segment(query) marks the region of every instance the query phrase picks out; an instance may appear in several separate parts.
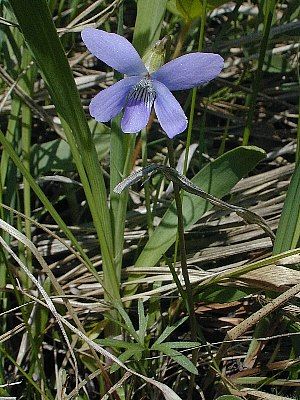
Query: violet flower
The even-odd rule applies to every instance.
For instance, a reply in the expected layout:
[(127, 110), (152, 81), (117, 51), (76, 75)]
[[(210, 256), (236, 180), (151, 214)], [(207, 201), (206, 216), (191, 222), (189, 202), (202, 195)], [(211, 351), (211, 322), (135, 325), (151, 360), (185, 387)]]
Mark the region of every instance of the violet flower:
[(101, 91), (92, 100), (89, 107), (90, 115), (100, 122), (106, 122), (112, 119), (124, 109), (124, 113), (121, 123), (121, 130), (126, 133), (136, 133), (143, 129), (148, 122), (153, 104), (159, 123), (170, 138), (184, 131), (187, 126), (187, 119), (179, 103), (172, 94), (170, 90), (186, 90), (207, 83), (218, 75), (223, 67), (223, 59), (220, 55), (212, 53), (192, 53), (182, 56), (167, 63), (154, 72), (149, 72), (135, 49), (127, 39), (119, 35), (92, 28), (87, 28), (82, 31), (82, 38), (85, 44), (92, 54), (108, 65), (125, 75), (124, 79)]

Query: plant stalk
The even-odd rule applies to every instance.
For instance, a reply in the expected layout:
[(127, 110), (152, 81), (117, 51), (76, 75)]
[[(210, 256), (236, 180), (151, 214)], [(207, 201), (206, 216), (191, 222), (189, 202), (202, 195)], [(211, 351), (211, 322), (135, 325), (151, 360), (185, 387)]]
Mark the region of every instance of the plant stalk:
[[(145, 202), (147, 217), (148, 232), (149, 236), (150, 237), (153, 232), (154, 228), (153, 227), (153, 219), (151, 210), (150, 191), (149, 181), (145, 181), (144, 184), (145, 198)], [(147, 164), (147, 158), (148, 154), (147, 149), (147, 128), (144, 128), (141, 133), (142, 149), (142, 164), (144, 168)]]
[[(184, 163), (183, 174), (186, 175), (187, 169), (188, 159), (193, 125), (195, 109), (196, 101), (197, 89), (196, 87), (192, 89), (192, 95), (190, 112), (189, 119), (188, 130), (187, 134), (186, 149)], [(203, 3), (202, 9), (200, 29), (199, 33), (198, 48), (197, 50), (200, 52), (203, 50), (205, 33), (206, 18), (207, 0), (204, 0)], [(202, 147), (204, 146), (199, 146)]]
[[(185, 241), (184, 232), (184, 224), (182, 208), (182, 200), (179, 186), (173, 181), (174, 189), (174, 193), (176, 205), (178, 220), (178, 240), (180, 252), (181, 268), (182, 273), (185, 285), (186, 295), (186, 306), (189, 316), (190, 325), (191, 333), (191, 340), (196, 342), (197, 338), (197, 324), (195, 312), (194, 308), (193, 291), (191, 283), (189, 278), (187, 262)], [(171, 167), (175, 168), (174, 150), (172, 141), (168, 139), (168, 146), (169, 162)], [(195, 375), (192, 375), (190, 381), (189, 385), (188, 400), (192, 400), (192, 393), (195, 379)], [(192, 361), (196, 367), (198, 355), (198, 350), (194, 348), (192, 355)]]
[[(29, 106), (23, 103), (21, 107), (22, 117), (22, 141), (23, 163), (24, 167), (30, 171), (31, 145), (32, 117), (32, 112)], [(24, 212), (26, 216), (31, 217), (31, 188), (29, 183), (23, 175), (23, 183), (24, 187), (23, 191), (24, 207)], [(31, 66), (28, 73), (20, 83), (20, 86), (24, 89), (26, 93), (32, 96), (34, 79), (35, 77), (35, 69)], [(27, 48), (25, 48), (23, 52), (23, 67), (28, 69), (28, 66), (32, 60), (32, 58)], [(31, 241), (31, 223), (29, 219), (25, 219), (25, 233), (27, 238)], [(32, 256), (30, 250), (26, 248), (26, 256), (27, 266), (30, 271), (32, 270)], [(31, 281), (26, 276), (26, 287), (30, 289)]]

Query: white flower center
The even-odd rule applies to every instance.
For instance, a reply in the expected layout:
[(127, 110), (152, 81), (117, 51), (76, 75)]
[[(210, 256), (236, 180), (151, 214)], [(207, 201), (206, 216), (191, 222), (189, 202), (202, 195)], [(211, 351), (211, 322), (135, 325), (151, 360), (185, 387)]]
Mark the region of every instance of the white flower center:
[(151, 108), (156, 97), (156, 92), (153, 85), (151, 80), (147, 76), (140, 81), (140, 82), (135, 85), (128, 95), (127, 100), (127, 104), (131, 104), (136, 103), (141, 101), (145, 104), (147, 108)]

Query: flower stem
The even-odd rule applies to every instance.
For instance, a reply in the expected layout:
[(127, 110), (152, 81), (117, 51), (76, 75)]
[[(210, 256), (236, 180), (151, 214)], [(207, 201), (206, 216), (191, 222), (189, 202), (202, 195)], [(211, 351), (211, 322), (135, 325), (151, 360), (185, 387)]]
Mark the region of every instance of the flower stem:
[[(188, 271), (187, 262), (185, 241), (184, 234), (184, 224), (182, 208), (182, 200), (179, 186), (173, 181), (175, 198), (178, 220), (178, 234), (180, 254), (181, 265), (181, 269), (185, 285), (186, 297), (186, 306), (189, 316), (190, 325), (191, 333), (191, 338), (192, 342), (197, 340), (197, 324), (194, 307), (193, 292), (192, 286), (190, 282)], [(175, 168), (174, 150), (172, 141), (168, 139), (168, 148), (169, 162), (171, 167)], [(194, 384), (195, 375), (192, 375), (190, 381), (189, 393), (188, 400), (192, 398), (191, 395)], [(192, 357), (192, 362), (196, 365), (198, 353), (198, 349), (194, 349)]]
[[(149, 181), (146, 181), (145, 183), (144, 181), (145, 201), (146, 210), (147, 218), (148, 232), (149, 238), (153, 232), (153, 219), (151, 210), (150, 191)], [(144, 168), (147, 164), (147, 158), (148, 154), (147, 149), (147, 128), (145, 128), (141, 131), (142, 153), (142, 164)]]
[[(189, 122), (187, 135), (186, 148), (184, 163), (183, 174), (185, 175), (187, 170), (188, 158), (192, 132), (194, 116), (196, 100), (197, 90), (197, 88), (193, 88), (192, 91), (191, 107), (190, 109)], [(198, 46), (198, 51), (202, 51), (204, 46), (204, 38), (206, 19), (206, 14), (207, 0), (203, 0), (201, 19), (201, 23), (200, 28)], [(203, 147), (203, 145), (199, 147)]]
[[(188, 130), (187, 136), (185, 157), (184, 161), (183, 174), (185, 175), (187, 171), (189, 151), (191, 140), (195, 108), (197, 91), (197, 88), (193, 88), (192, 93), (191, 107), (190, 112)], [(197, 339), (197, 325), (194, 308), (192, 287), (191, 289), (190, 283), (186, 284), (187, 300), (192, 303), (188, 305), (191, 306), (192, 304), (192, 310), (190, 314), (191, 334), (192, 341)], [(202, 51), (204, 42), (206, 18), (206, 14), (207, 0), (203, 0), (202, 8), (201, 21), (198, 45), (198, 51)], [(193, 398), (193, 390), (195, 382), (195, 375), (192, 375), (189, 384), (187, 399), (190, 400)], [(177, 188), (174, 183), (174, 189), (176, 205), (178, 210), (179, 205), (181, 205), (182, 199), (178, 186)], [(194, 349), (192, 355), (192, 361), (196, 367), (198, 355), (198, 350)], [(181, 229), (179, 221), (179, 211), (178, 214), (178, 227), (180, 250), (181, 255), (182, 253), (181, 245), (182, 238), (180, 232)], [(183, 244), (184, 242), (184, 232), (183, 228), (182, 207), (181, 209)], [(187, 272), (186, 258), (185, 260), (187, 279), (189, 283), (188, 270)], [(182, 270), (184, 270), (184, 267), (182, 263)], [(181, 256), (181, 264), (182, 262), (182, 254)], [(204, 147), (202, 145), (200, 148)], [(184, 249), (185, 252), (185, 246)]]

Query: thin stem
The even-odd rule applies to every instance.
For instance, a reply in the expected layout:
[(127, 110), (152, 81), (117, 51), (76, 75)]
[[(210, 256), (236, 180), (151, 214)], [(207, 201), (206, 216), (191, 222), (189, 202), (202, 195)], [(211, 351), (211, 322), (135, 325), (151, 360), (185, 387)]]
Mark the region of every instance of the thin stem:
[(182, 27), (179, 34), (176, 47), (173, 54), (172, 59), (174, 59), (178, 57), (181, 53), (182, 48), (184, 44), (186, 37), (191, 25), (191, 21), (187, 21)]
[[(188, 128), (186, 144), (186, 149), (184, 161), (183, 174), (186, 175), (188, 162), (189, 150), (191, 142), (192, 129), (193, 125), (195, 108), (197, 91), (197, 88), (193, 88), (192, 92), (191, 105), (190, 111)], [(204, 0), (203, 5), (200, 30), (198, 46), (198, 50), (201, 51), (203, 47), (204, 35), (204, 30), (206, 18), (206, 6), (207, 0)], [(175, 244), (175, 259), (177, 253), (179, 236), (177, 235), (176, 241)], [(176, 49), (173, 57), (174, 59), (175, 57)], [(191, 26), (189, 25), (188, 29)], [(171, 167), (171, 163), (171, 159), (170, 162)]]
[(189, 150), (191, 142), (191, 138), (193, 125), (195, 108), (197, 91), (197, 88), (193, 88), (192, 91), (192, 95), (190, 112), (189, 119), (187, 137), (186, 144), (186, 148), (184, 161), (183, 174), (186, 175), (188, 163)]
[(201, 169), (204, 161), (203, 154), (204, 153), (206, 148), (205, 137), (205, 129), (207, 110), (207, 103), (204, 108), (203, 113), (200, 120), (199, 133), (199, 148), (198, 146), (199, 154), (199, 169)]
[[(190, 282), (188, 271), (186, 252), (185, 240), (184, 233), (184, 224), (182, 208), (182, 202), (179, 185), (173, 182), (175, 199), (178, 219), (178, 238), (180, 253), (181, 265), (181, 269), (183, 277), (185, 283), (186, 299), (186, 305), (188, 313), (190, 318), (191, 340), (196, 342), (197, 338), (197, 324), (195, 312), (194, 308), (193, 291), (192, 286)], [(168, 149), (170, 166), (174, 168), (175, 167), (174, 152), (173, 144), (171, 140), (168, 140)], [(195, 375), (192, 375), (190, 380), (188, 400), (192, 399), (192, 392), (194, 384)], [(197, 349), (193, 350), (192, 361), (196, 365), (198, 353)]]
[[(186, 145), (186, 149), (184, 163), (183, 174), (186, 175), (188, 161), (189, 151), (191, 140), (192, 131), (194, 118), (196, 99), (197, 92), (197, 88), (193, 88), (192, 93), (191, 106), (190, 111), (188, 128)], [(198, 49), (199, 52), (203, 50), (204, 44), (205, 29), (206, 19), (206, 14), (207, 0), (204, 0), (203, 2), (201, 18), (201, 22), (199, 34)]]
[(276, 0), (274, 0), (267, 3), (267, 7), (266, 13), (264, 19), (264, 26), (263, 37), (262, 37), (256, 74), (255, 74), (252, 86), (252, 94), (248, 97), (249, 109), (246, 124), (243, 135), (243, 140), (242, 145), (248, 145), (249, 140), (251, 132), (253, 126), (253, 122), (257, 96), (259, 91), (263, 70), (262, 72), (268, 42), (273, 15), (276, 3)]
[[(146, 181), (145, 183), (144, 181), (145, 200), (147, 219), (148, 230), (149, 238), (153, 232), (153, 219), (151, 210), (150, 193), (149, 181)], [(141, 131), (142, 151), (142, 164), (144, 168), (147, 164), (147, 158), (148, 154), (147, 149), (147, 128), (145, 128)]]
[[(186, 175), (188, 164), (189, 151), (191, 142), (192, 131), (194, 118), (195, 109), (197, 92), (197, 88), (193, 88), (192, 93), (191, 107), (190, 111), (186, 147), (185, 157), (184, 161), (183, 174)], [(200, 31), (198, 45), (198, 51), (202, 51), (204, 43), (205, 30), (206, 18), (206, 14), (207, 0), (203, 0), (202, 9)], [(191, 326), (191, 334), (192, 340), (196, 340), (197, 336), (197, 326), (194, 309), (193, 307), (192, 314), (190, 314)], [(195, 381), (195, 375), (192, 375), (189, 384), (188, 394), (187, 396), (188, 400), (192, 399), (193, 395), (193, 389)], [(198, 355), (198, 350), (194, 349), (192, 355), (192, 361), (196, 366)], [(193, 294), (191, 288), (191, 293), (188, 292), (188, 286), (186, 286), (187, 292), (187, 296), (188, 300), (192, 302), (193, 306)], [(177, 209), (178, 210), (179, 203), (176, 199), (177, 195), (176, 191), (180, 192), (177, 184), (177, 190), (174, 183), (174, 190)], [(179, 193), (180, 204), (181, 204), (182, 198)], [(179, 235), (179, 242), (181, 247), (181, 238)], [(200, 149), (204, 146), (200, 144)], [(179, 231), (179, 222), (178, 224), (178, 233)], [(182, 208), (181, 210), (181, 218), (182, 216)], [(178, 215), (178, 222), (179, 220), (179, 213)], [(191, 300), (189, 299), (191, 294)], [(203, 143), (204, 137), (202, 141)], [(188, 278), (188, 271), (187, 276)], [(195, 339), (192, 338), (195, 337)]]
[[(178, 230), (179, 244), (181, 263), (182, 272), (185, 283), (187, 295), (187, 308), (191, 318), (191, 322), (195, 316), (194, 312), (193, 293), (191, 284), (189, 279), (187, 263), (185, 242), (184, 233), (184, 223), (182, 209), (182, 202), (180, 194), (180, 189), (177, 183), (173, 182), (175, 199), (177, 211), (178, 221)], [(171, 140), (168, 140), (168, 149), (170, 166), (174, 168), (175, 167), (174, 152), (173, 144)], [(191, 324), (191, 330), (193, 338), (192, 340), (196, 340), (196, 331), (194, 331), (194, 325)]]
[[(124, 243), (124, 233), (128, 200), (128, 192), (126, 192), (120, 196), (116, 196), (113, 190), (116, 185), (126, 176), (131, 172), (132, 166), (131, 162), (135, 143), (135, 137), (132, 135), (124, 135), (121, 129), (121, 117), (118, 116), (112, 120), (112, 126), (110, 145), (110, 210), (113, 234), (114, 258), (115, 269), (118, 282), (120, 284), (122, 264)], [(118, 16), (118, 24), (117, 33), (122, 36), (123, 32), (124, 2), (122, 2), (119, 9)], [(116, 71), (115, 75), (117, 80), (122, 79), (122, 75)]]
[[(226, 142), (228, 137), (228, 133), (230, 124), (230, 118), (228, 118), (226, 122), (226, 123), (223, 136), (222, 137), (221, 143), (218, 152), (218, 156), (220, 156), (224, 154), (225, 152)], [(230, 103), (233, 104), (235, 103), (235, 99), (237, 98), (233, 98)]]
[(204, 46), (204, 42), (206, 19), (207, 1), (208, 0), (205, 0), (203, 1), (201, 19), (200, 32), (198, 46), (198, 51), (202, 51)]
[[(30, 172), (31, 141), (32, 121), (32, 112), (30, 108), (27, 104), (23, 103), (21, 107), (22, 117), (22, 141), (23, 163), (24, 167)], [(23, 191), (24, 207), (24, 212), (26, 216), (31, 217), (31, 188), (29, 183), (25, 177), (23, 177), (23, 183), (24, 187)], [(35, 70), (31, 65), (31, 68), (27, 70), (27, 75), (20, 83), (20, 85), (27, 94), (32, 95), (34, 79), (35, 77)], [(28, 50), (26, 48), (23, 53), (23, 67), (27, 69), (31, 62), (32, 58)], [(25, 233), (27, 238), (31, 241), (31, 223), (29, 219), (25, 219)], [(25, 250), (26, 252), (27, 265), (30, 271), (32, 270), (32, 257), (31, 253), (29, 249)], [(26, 286), (28, 289), (31, 285), (31, 281), (26, 276)]]
[[(128, 196), (128, 191), (119, 196), (119, 201), (117, 205), (116, 214), (115, 239), (115, 263), (117, 270), (117, 276), (120, 283), (121, 277), (121, 272), (123, 256), (124, 238), (124, 234), (126, 219), (126, 214), (129, 194)], [(122, 177), (127, 176), (130, 172), (132, 168), (132, 156), (134, 149), (135, 141), (135, 137), (127, 135), (124, 139), (124, 153), (126, 156), (122, 168)]]

